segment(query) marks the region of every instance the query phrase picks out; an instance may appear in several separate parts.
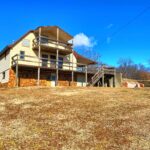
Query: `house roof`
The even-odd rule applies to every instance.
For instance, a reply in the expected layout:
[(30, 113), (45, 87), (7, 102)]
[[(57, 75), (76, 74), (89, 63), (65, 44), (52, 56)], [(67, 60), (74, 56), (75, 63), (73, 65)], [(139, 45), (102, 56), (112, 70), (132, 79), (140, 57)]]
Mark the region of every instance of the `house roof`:
[(83, 56), (79, 54), (75, 51), (73, 51), (74, 56), (78, 59), (77, 60), (78, 63), (90, 65), (96, 64), (98, 63), (94, 61)]
[(8, 50), (12, 48), (17, 44), (25, 37), (30, 33), (37, 33), (39, 32), (39, 28), (41, 28), (43, 34), (47, 34), (47, 32), (53, 34), (56, 38), (57, 34), (57, 28), (59, 28), (60, 39), (58, 40), (61, 40), (65, 42), (67, 41), (67, 42), (72, 39), (73, 39), (73, 37), (62, 29), (60, 27), (56, 26), (39, 26), (41, 27), (37, 27), (35, 30), (31, 30), (29, 31), (16, 41), (12, 44), (8, 45), (5, 47), (4, 48), (0, 53), (0, 57), (2, 55)]
[(9, 45), (8, 45), (2, 49), (1, 53), (0, 51), (0, 56), (1, 56), (6, 52), (12, 48), (17, 44), (25, 37), (30, 33), (34, 31), (32, 30), (29, 31), (16, 41), (13, 43)]
[[(59, 27), (57, 26), (42, 26), (35, 29), (36, 30), (31, 30), (27, 32), (27, 33), (22, 36), (16, 41), (12, 44), (8, 45), (5, 47), (4, 48), (0, 53), (0, 57), (1, 56), (6, 52), (12, 48), (17, 44), (25, 37), (30, 33), (38, 33), (40, 27), (42, 30), (42, 34), (43, 32), (46, 33), (47, 31), (53, 33), (51, 34), (55, 34), (57, 33), (56, 31), (58, 27), (59, 29), (60, 39), (58, 40), (61, 40), (68, 41), (72, 39), (73, 37)], [(89, 65), (92, 64), (96, 64), (96, 62), (85, 57), (81, 55), (74, 51), (73, 52), (74, 56), (77, 58), (77, 62), (83, 64), (84, 64), (84, 63)]]
[(59, 39), (58, 40), (65, 42), (67, 42), (72, 39), (73, 39), (73, 36), (72, 36), (59, 27), (57, 26), (41, 26), (39, 27), (34, 30), (34, 32), (38, 34), (39, 32), (39, 28), (41, 28), (41, 31), (44, 36), (48, 36), (49, 34), (53, 35), (54, 40), (57, 40), (57, 29), (59, 29)]

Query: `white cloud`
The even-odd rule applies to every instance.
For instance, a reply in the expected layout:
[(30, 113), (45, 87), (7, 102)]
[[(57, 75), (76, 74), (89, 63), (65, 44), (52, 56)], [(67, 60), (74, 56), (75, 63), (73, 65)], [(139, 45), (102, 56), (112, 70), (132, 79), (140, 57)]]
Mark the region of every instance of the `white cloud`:
[(111, 23), (111, 25), (110, 23), (107, 27), (107, 29), (110, 29), (115, 25)]
[(93, 39), (95, 38), (89, 37), (83, 33), (78, 33), (80, 34), (75, 35), (73, 39), (74, 47), (86, 47), (90, 48), (95, 46), (97, 44), (95, 40)]

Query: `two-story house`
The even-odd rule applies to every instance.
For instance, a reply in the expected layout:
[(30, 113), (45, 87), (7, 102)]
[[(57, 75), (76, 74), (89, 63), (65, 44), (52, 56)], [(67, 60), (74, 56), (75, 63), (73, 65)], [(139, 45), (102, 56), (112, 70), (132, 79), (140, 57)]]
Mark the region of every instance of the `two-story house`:
[(88, 65), (96, 64), (96, 62), (86, 58), (80, 55), (73, 50), (73, 43), (68, 42), (74, 38), (69, 34), (60, 28), (56, 26), (42, 26), (28, 32), (15, 42), (12, 44), (5, 47), (0, 53), (0, 85), (5, 87), (26, 86), (37, 86), (35, 85), (44, 86), (86, 86), (90, 82), (92, 77), (94, 74), (87, 71)]

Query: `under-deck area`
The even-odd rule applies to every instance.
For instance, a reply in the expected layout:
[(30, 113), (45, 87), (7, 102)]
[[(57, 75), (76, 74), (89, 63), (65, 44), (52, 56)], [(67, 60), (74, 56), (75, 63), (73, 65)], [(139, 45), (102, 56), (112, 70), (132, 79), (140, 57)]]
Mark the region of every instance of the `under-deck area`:
[(116, 69), (114, 67), (110, 67), (102, 66), (102, 68), (101, 66), (92, 78), (92, 83), (90, 83), (94, 86), (103, 87), (116, 87)]
[[(93, 74), (88, 73), (86, 76), (85, 72), (78, 71), (74, 71), (72, 75), (72, 71), (68, 70), (59, 70), (58, 75), (59, 78), (56, 81), (57, 76), (56, 73), (56, 69), (51, 68), (47, 68), (41, 67), (40, 70), (40, 76), (39, 85), (42, 86), (47, 86), (51, 87), (60, 86), (80, 86), (80, 87), (84, 86), (84, 87), (86, 86), (86, 82), (90, 82), (93, 75)], [(38, 80), (38, 75), (37, 77), (38, 71), (38, 67), (32, 66), (28, 66), (18, 65), (18, 70), (16, 70), (16, 66), (12, 67), (13, 72), (12, 76), (15, 77), (16, 77), (17, 74), (17, 79), (15, 78), (16, 79), (12, 81), (15, 82), (17, 80), (17, 86), (21, 87), (28, 86), (37, 86)]]
[(115, 87), (115, 76), (113, 75), (108, 74), (104, 74), (102, 78), (95, 84), (95, 86), (102, 87)]

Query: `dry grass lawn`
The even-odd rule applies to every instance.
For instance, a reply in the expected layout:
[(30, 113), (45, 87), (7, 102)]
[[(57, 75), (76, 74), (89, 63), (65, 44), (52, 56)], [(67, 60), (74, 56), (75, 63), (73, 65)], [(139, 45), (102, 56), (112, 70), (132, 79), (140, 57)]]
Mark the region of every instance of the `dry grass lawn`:
[(19, 89), (0, 89), (0, 150), (67, 150), (150, 150), (150, 89), (147, 88), (143, 89), (123, 89), (99, 88), (21, 88)]

